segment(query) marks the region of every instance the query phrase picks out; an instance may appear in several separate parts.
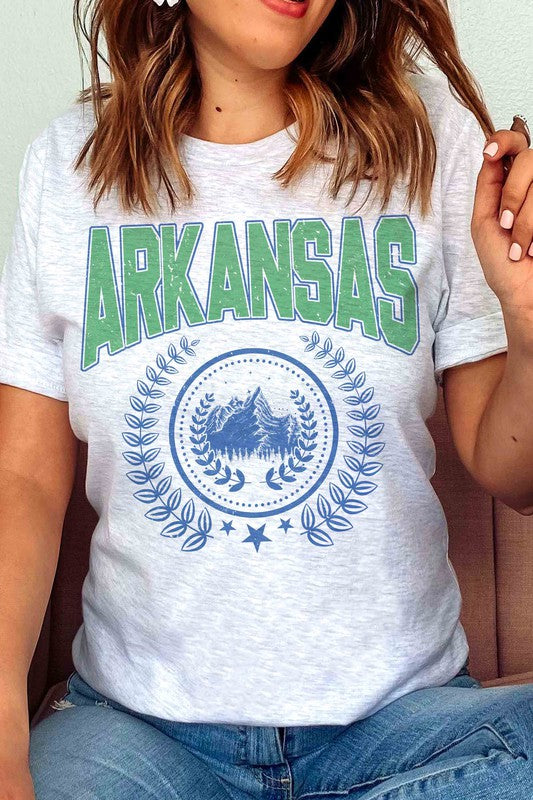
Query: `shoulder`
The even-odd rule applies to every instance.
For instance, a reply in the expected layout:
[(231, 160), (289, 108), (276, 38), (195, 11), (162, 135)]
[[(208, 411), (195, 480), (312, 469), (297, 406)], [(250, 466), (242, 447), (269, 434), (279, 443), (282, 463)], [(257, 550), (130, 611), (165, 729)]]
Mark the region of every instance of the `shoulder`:
[(470, 126), (474, 128), (479, 124), (473, 112), (461, 100), (442, 71), (436, 69), (426, 73), (408, 73), (408, 79), (410, 84), (425, 105), (434, 134), (437, 140), (454, 142), (456, 136), (464, 130), (465, 126)]
[(90, 103), (73, 103), (62, 112), (49, 120), (47, 124), (41, 128), (27, 146), (28, 158), (36, 163), (40, 164), (45, 171), (52, 170), (58, 172), (64, 167), (68, 169), (84, 143), (94, 128), (95, 122), (94, 112)]

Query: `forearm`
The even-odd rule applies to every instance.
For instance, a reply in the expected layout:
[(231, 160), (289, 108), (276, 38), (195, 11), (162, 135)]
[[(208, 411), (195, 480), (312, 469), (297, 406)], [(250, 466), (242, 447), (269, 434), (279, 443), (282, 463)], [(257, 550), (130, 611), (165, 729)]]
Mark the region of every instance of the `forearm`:
[(56, 569), (62, 530), (62, 521), (47, 500), (42, 490), (14, 474), (0, 471), (0, 640), (3, 644), (0, 650), (0, 714), (24, 725), (28, 723), (27, 693), (27, 676), (46, 610)]
[(522, 320), (516, 321), (507, 314), (505, 319), (508, 342), (508, 350), (505, 368), (501, 380), (491, 395), (480, 421), (477, 433), (474, 455), (475, 469), (482, 484), (494, 495), (510, 506), (524, 513), (533, 513), (533, 320), (528, 324)]

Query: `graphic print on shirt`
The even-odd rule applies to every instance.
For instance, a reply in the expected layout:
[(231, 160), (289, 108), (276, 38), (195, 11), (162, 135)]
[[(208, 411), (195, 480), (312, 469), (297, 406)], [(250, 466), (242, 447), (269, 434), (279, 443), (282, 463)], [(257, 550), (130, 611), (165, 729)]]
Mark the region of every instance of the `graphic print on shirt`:
[[(152, 225), (121, 227), (122, 304), (107, 227), (91, 228), (81, 369), (97, 366), (102, 347), (111, 355), (141, 342), (141, 321), (149, 338), (165, 333), (171, 340), (139, 378), (124, 417), (127, 427), (121, 434), (128, 447), (122, 454), (132, 468), (125, 475), (137, 488), (133, 497), (147, 507), (143, 516), (159, 526), (160, 535), (177, 539), (184, 552), (200, 551), (211, 539), (238, 536), (258, 552), (276, 537), (304, 536), (313, 546), (326, 547), (335, 544), (335, 536), (353, 529), (379, 483), (384, 423), (379, 419), (381, 404), (357, 358), (357, 335), (349, 338), (354, 351), (347, 352), (345, 335), (340, 345), (334, 329), (351, 332), (356, 321), (363, 335), (410, 356), (419, 342), (418, 289), (408, 265), (417, 263), (414, 230), (408, 216), (381, 217), (374, 231), (376, 277), (372, 275), (360, 217), (343, 218), (338, 275), (333, 275), (331, 232), (324, 220), (275, 221), (273, 243), (263, 222), (247, 222), (247, 274), (243, 268), (241, 246), (233, 223), (216, 223), (205, 305), (194, 281), (194, 258), (203, 226), (186, 223), (177, 241), (175, 225), (161, 225), (159, 235)], [(240, 319), (268, 319), (275, 330), (277, 320), (292, 320), (299, 325), (295, 337), (271, 347), (243, 347), (237, 334)], [(216, 326), (227, 319), (235, 331), (235, 348), (217, 347)], [(332, 327), (330, 335), (301, 322)], [(172, 460), (160, 461), (163, 443)], [(144, 253), (145, 267), (138, 267), (138, 253)], [(394, 300), (401, 302), (401, 314), (396, 316)], [(183, 332), (199, 327), (193, 338)], [(375, 299), (376, 285), (385, 296)]]
[(202, 500), (223, 513), (244, 517), (267, 517), (290, 510), (314, 493), (330, 471), (337, 450), (338, 430), (336, 411), (328, 392), (317, 376), (302, 363), (283, 353), (261, 348), (246, 348), (222, 354), (203, 365), (186, 381), (175, 402), (170, 421), (170, 439), (175, 465), (183, 481)]

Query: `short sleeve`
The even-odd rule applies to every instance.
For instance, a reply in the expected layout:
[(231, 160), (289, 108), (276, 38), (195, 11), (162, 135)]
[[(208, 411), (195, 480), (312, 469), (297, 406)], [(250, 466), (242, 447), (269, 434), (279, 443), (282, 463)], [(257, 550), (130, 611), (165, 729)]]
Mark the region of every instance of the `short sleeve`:
[(0, 382), (29, 390), (62, 400), (67, 400), (64, 384), (62, 362), (62, 342), (47, 334), (40, 315), (36, 278), (38, 235), (44, 164), (36, 153), (35, 140), (27, 146), (19, 173), (18, 186), (18, 201), (12, 234), (0, 281)]
[[(442, 167), (442, 252), (443, 262), (442, 293), (434, 324), (434, 372), (437, 383), (442, 386), (442, 372), (447, 368), (469, 362), (473, 362), (507, 350), (507, 339), (502, 309), (498, 297), (488, 285), (472, 239), (470, 228), (478, 173), (481, 168), (486, 137), (474, 113), (462, 106), (456, 122), (448, 120), (448, 135), (453, 137), (454, 144)], [(459, 108), (458, 100), (453, 103)]]

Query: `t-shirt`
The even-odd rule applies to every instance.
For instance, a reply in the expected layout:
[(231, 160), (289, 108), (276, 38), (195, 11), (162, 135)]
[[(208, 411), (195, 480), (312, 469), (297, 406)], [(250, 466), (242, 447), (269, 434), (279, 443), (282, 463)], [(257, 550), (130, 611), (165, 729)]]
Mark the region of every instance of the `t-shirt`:
[(84, 174), (71, 166), (95, 120), (75, 104), (53, 119), (27, 147), (20, 174), (19, 201), (12, 242), (0, 285), (0, 381), (68, 402), (72, 431), (88, 445), (86, 493), (99, 518), (91, 542), (89, 570), (82, 589), (83, 621), (72, 644), (73, 666), (96, 690), (134, 710), (177, 721), (261, 725), (346, 724), (369, 715), (407, 692), (446, 683), (464, 665), (469, 649), (460, 621), (461, 593), (447, 553), (447, 522), (431, 482), (437, 454), (425, 421), (435, 411), (443, 369), (505, 351), (507, 343), (501, 305), (485, 279), (470, 234), (472, 205), (485, 137), (474, 115), (457, 100), (442, 73), (410, 76), (428, 110), (439, 153), (432, 192), (433, 213), (422, 219), (418, 205), (406, 209), (407, 179), (398, 181), (385, 212), (379, 213), (379, 197), (357, 210), (369, 190), (365, 179), (350, 204), (348, 184), (334, 200), (324, 187), (330, 165), (318, 164), (287, 189), (272, 178), (294, 149), (297, 123), (248, 144), (222, 144), (185, 136), (178, 143), (196, 194), (190, 205), (152, 216), (122, 211), (114, 190), (94, 210)]

